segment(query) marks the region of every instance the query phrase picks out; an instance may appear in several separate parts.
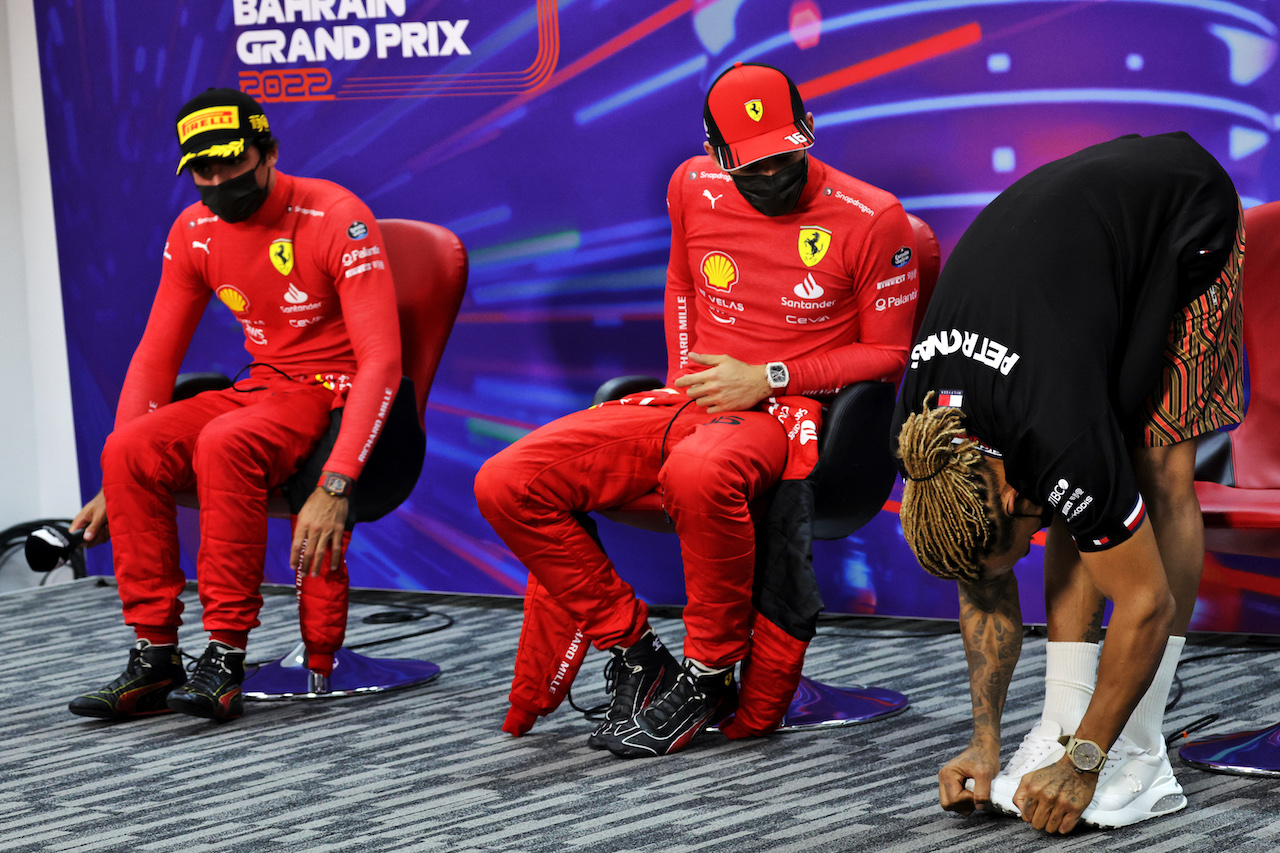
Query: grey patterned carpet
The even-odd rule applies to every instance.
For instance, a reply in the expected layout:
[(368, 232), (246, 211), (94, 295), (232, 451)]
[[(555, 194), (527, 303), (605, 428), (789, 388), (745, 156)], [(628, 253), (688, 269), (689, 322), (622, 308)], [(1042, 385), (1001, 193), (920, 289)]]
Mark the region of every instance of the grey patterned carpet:
[[(591, 724), (566, 705), (519, 740), (500, 732), (520, 618), (517, 602), (414, 594), (366, 594), (351, 610), (349, 645), (406, 635), (455, 620), (450, 628), (366, 649), (373, 656), (426, 657), (444, 666), (443, 676), (426, 686), (381, 695), (307, 702), (251, 704), (244, 718), (224, 725), (173, 715), (120, 723), (85, 720), (66, 713), (68, 699), (119, 674), (131, 642), (112, 585), (94, 579), (0, 597), (0, 851), (203, 853), (207, 851), (554, 851), (558, 853), (645, 851), (874, 851), (878, 853), (1059, 850), (1190, 851), (1274, 851), (1280, 848), (1280, 778), (1249, 779), (1203, 773), (1173, 761), (1191, 804), (1180, 814), (1111, 832), (1088, 830), (1052, 839), (1015, 820), (993, 816), (964, 819), (941, 812), (936, 803), (936, 768), (968, 740), (968, 699), (960, 640), (947, 624), (856, 618), (826, 620), (811, 650), (805, 673), (827, 682), (871, 684), (907, 692), (913, 705), (901, 716), (859, 727), (785, 734), (747, 743), (707, 734), (685, 753), (663, 759), (625, 762), (584, 746)], [(1255, 643), (1260, 651), (1183, 664), (1183, 695), (1166, 719), (1171, 732), (1210, 712), (1222, 715), (1205, 733), (1253, 729), (1280, 719), (1280, 652)], [(1038, 714), (1045, 643), (1033, 635), (1027, 639), (1006, 715), (1006, 758)], [(286, 653), (297, 637), (292, 590), (273, 590), (248, 652), (251, 662)], [(604, 654), (591, 652), (574, 694), (580, 706), (601, 701)], [(402, 624), (365, 624), (362, 619), (397, 602), (427, 606), (438, 615)], [(1183, 659), (1235, 649), (1243, 638), (1194, 638)], [(679, 648), (681, 624), (670, 611), (654, 622), (667, 644)], [(182, 636), (197, 655), (205, 638), (194, 627)], [(188, 624), (198, 625), (199, 602), (188, 591)]]

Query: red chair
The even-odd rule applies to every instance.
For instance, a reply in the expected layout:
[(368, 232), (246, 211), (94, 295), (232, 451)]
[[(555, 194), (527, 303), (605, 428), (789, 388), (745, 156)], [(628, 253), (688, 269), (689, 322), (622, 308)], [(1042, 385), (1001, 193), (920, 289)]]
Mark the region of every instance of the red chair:
[[(890, 451), (889, 431), (896, 398), (895, 384), (867, 381), (847, 386), (834, 396), (824, 416), (819, 443), (819, 460), (808, 478), (814, 488), (813, 538), (828, 540), (843, 539), (867, 523), (882, 509), (892, 490), (898, 472)], [(907, 697), (894, 691), (875, 688), (829, 686), (803, 676), (779, 731), (855, 725), (902, 712), (908, 705)], [(911, 339), (915, 338), (941, 268), (940, 246), (930, 227), (916, 216), (908, 214), (915, 234), (919, 271), (919, 292)], [(598, 511), (605, 517), (625, 525), (674, 534), (675, 529), (663, 510), (660, 493), (652, 491), (622, 506)], [(626, 376), (607, 381), (598, 389), (592, 404), (663, 386), (663, 380), (649, 376)]]
[[(419, 477), (425, 457), (424, 413), (431, 385), (462, 300), (468, 275), (468, 256), (455, 234), (437, 224), (401, 219), (378, 220), (396, 292), (402, 347), (402, 382), (384, 430), (362, 472), (352, 498), (348, 524), (378, 520), (392, 511), (410, 495)], [(263, 666), (245, 679), (244, 696), (256, 700), (328, 697), (380, 691), (422, 683), (436, 677), (441, 669), (430, 661), (373, 659), (344, 648), (337, 650), (332, 676), (308, 670), (306, 650), (309, 638), (305, 638), (283, 659)], [(269, 517), (293, 518), (311, 494), (336, 439), (341, 422), (341, 410), (334, 411), (329, 431), (300, 469), (268, 502)], [(208, 389), (227, 387), (231, 381), (217, 372), (180, 375), (173, 399), (181, 399)], [(197, 507), (193, 492), (177, 495), (180, 505)], [(299, 610), (313, 606), (304, 593), (299, 595)], [(346, 605), (343, 601), (341, 617), (345, 626)]]
[[(1246, 247), (1241, 300), (1245, 311), (1244, 338), (1250, 377), (1248, 409), (1242, 422), (1236, 429), (1202, 436), (1198, 443), (1195, 486), (1204, 518), (1206, 550), (1222, 553), (1280, 557), (1280, 350), (1270, 338), (1271, 329), (1280, 319), (1280, 201), (1245, 211)], [(1249, 775), (1280, 775), (1280, 723), (1263, 730), (1189, 742), (1180, 749), (1181, 760), (1204, 770)]]
[(1280, 318), (1280, 201), (1255, 207), (1245, 212), (1246, 248), (1241, 300), (1246, 310), (1244, 336), (1250, 376), (1248, 409), (1242, 423), (1233, 431), (1212, 433), (1202, 438), (1197, 448), (1196, 489), (1204, 516), (1207, 549), (1221, 552), (1280, 556), (1280, 440), (1276, 439), (1280, 420), (1280, 351), (1269, 338), (1273, 322)]

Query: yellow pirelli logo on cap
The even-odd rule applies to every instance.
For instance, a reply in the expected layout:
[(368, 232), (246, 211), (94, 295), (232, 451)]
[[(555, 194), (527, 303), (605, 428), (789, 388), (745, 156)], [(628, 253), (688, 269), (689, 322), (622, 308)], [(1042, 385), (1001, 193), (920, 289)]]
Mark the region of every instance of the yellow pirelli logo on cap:
[(240, 128), (239, 111), (238, 106), (218, 106), (199, 110), (183, 118), (178, 125), (179, 144), (183, 144), (192, 136), (202, 132), (213, 130), (236, 129)]

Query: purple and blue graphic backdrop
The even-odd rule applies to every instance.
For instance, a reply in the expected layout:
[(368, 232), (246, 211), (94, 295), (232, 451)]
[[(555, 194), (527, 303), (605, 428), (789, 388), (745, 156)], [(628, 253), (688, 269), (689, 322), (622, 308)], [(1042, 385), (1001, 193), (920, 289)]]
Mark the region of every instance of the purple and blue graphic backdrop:
[[(165, 236), (174, 215), (197, 197), (189, 178), (172, 175), (178, 157), (172, 121), (181, 103), (208, 86), (237, 86), (264, 100), (286, 172), (335, 180), (359, 194), (379, 216), (437, 221), (458, 233), (471, 251), (471, 285), (431, 395), (427, 465), (416, 492), (395, 515), (357, 530), (349, 559), (353, 585), (495, 594), (521, 594), (526, 574), (478, 514), (472, 496), (473, 475), (487, 457), (533, 428), (588, 403), (598, 383), (617, 374), (665, 372), (660, 313), (669, 233), (663, 190), (673, 167), (702, 146), (701, 103), (710, 82), (735, 61), (770, 62), (792, 75), (817, 119), (817, 156), (892, 192), (937, 231), (945, 256), (978, 210), (1008, 184), (1044, 162), (1121, 134), (1187, 130), (1226, 165), (1247, 205), (1280, 198), (1280, 156), (1273, 142), (1280, 110), (1276, 3), (1214, 0), (920, 0), (898, 3), (815, 0), (229, 0), (154, 2), (35, 0), (83, 492), (92, 495), (102, 479), (97, 460), (158, 279)], [(829, 611), (954, 617), (955, 586), (926, 577), (910, 554), (889, 508), (853, 537), (816, 547), (816, 565)], [(675, 539), (600, 522), (602, 537), (625, 575), (651, 603), (682, 603), (683, 585)], [(1280, 604), (1280, 562), (1263, 557), (1231, 569), (1254, 579), (1247, 595), (1237, 586), (1214, 587), (1232, 606), (1204, 598), (1195, 628), (1272, 631)], [(214, 300), (183, 367), (236, 373), (247, 361), (239, 324)], [(1026, 618), (1043, 619), (1036, 547), (1023, 568)], [(286, 523), (273, 532), (267, 579), (289, 583)], [(197, 541), (195, 514), (180, 518), (188, 571)], [(92, 552), (94, 572), (111, 570), (105, 547)]]

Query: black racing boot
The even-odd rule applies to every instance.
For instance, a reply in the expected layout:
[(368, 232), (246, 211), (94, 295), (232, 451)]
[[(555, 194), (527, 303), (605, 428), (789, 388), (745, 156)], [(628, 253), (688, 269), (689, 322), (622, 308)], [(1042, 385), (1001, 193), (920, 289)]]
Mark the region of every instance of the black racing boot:
[(659, 697), (647, 708), (640, 711), (627, 723), (622, 724), (602, 736), (605, 746), (616, 755), (627, 758), (667, 755), (684, 749), (701, 730), (721, 721), (736, 709), (737, 689), (732, 666), (717, 670), (709, 670), (692, 660), (687, 659), (672, 689)]
[(627, 650), (617, 647), (609, 649), (612, 657), (605, 669), (606, 689), (611, 695), (610, 704), (604, 719), (587, 740), (588, 746), (594, 749), (606, 749), (604, 735), (616, 729), (619, 725), (630, 722), (637, 713), (649, 706), (653, 699), (669, 692), (681, 670), (678, 663), (651, 629)]
[(211, 641), (196, 665), (195, 669), (186, 685), (169, 694), (167, 707), (177, 712), (220, 721), (235, 719), (243, 714), (243, 699), (241, 687), (244, 679), (245, 652), (217, 641)]
[(148, 640), (139, 639), (130, 651), (129, 662), (125, 672), (113, 681), (97, 690), (77, 697), (70, 702), (68, 707), (71, 713), (82, 716), (106, 719), (118, 719), (167, 713), (171, 710), (165, 702), (170, 691), (183, 685), (188, 679), (182, 664), (180, 651), (176, 645), (152, 645)]

